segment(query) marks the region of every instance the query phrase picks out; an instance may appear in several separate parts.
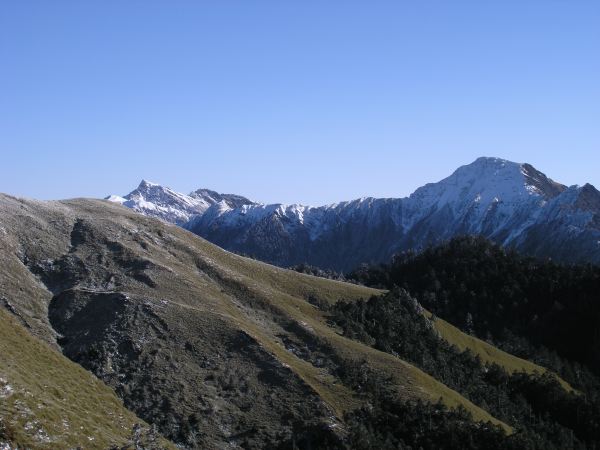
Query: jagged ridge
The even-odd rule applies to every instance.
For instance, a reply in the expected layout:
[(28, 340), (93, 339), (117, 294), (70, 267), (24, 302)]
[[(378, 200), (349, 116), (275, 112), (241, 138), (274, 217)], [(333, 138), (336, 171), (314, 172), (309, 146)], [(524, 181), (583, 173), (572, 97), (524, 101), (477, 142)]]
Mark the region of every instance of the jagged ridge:
[[(188, 220), (172, 220), (171, 211), (156, 213), (164, 204), (158, 203), (155, 209), (142, 207), (149, 198), (129, 194), (133, 200), (123, 203), (137, 210), (178, 224), (227, 249), (254, 256), (262, 260), (283, 266), (305, 263), (337, 270), (350, 270), (362, 263), (374, 263), (386, 261), (395, 253), (411, 249), (418, 250), (458, 235), (469, 234), (483, 235), (499, 243), (539, 257), (550, 257), (568, 262), (600, 262), (600, 193), (591, 185), (567, 187), (552, 180), (529, 164), (520, 164), (496, 158), (484, 157), (458, 169), (449, 177), (437, 183), (428, 184), (418, 189), (408, 198), (388, 199), (366, 198), (319, 207), (277, 204), (269, 205), (254, 203), (242, 197), (234, 202), (229, 198), (212, 196), (215, 201), (207, 207), (180, 214)], [(170, 198), (169, 189), (165, 188), (164, 198)], [(177, 209), (177, 202), (165, 205)]]

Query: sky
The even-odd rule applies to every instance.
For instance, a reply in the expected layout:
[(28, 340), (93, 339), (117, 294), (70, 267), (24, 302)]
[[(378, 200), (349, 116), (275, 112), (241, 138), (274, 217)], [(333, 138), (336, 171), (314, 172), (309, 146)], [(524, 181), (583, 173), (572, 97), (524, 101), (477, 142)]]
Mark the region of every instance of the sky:
[(6, 0), (0, 3), (0, 192), (42, 199), (93, 197), (129, 193), (144, 178), (185, 193), (204, 186), (225, 193), (238, 193), (259, 201), (318, 205), (366, 196), (403, 197), (425, 183), (437, 181), (482, 155), (529, 163), (563, 184), (600, 184), (600, 2), (594, 0), (402, 1), (303, 0), (299, 1), (152, 1)]

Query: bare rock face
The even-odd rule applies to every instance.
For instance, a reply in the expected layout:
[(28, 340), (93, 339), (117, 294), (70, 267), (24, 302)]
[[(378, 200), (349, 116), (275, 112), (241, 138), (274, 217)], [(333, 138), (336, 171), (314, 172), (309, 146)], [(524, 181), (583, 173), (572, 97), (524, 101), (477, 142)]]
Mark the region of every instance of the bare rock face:
[[(145, 214), (157, 216), (182, 226), (224, 248), (284, 267), (304, 263), (339, 271), (352, 270), (362, 263), (387, 262), (394, 253), (409, 250), (419, 250), (459, 235), (482, 235), (504, 245), (538, 257), (549, 257), (566, 262), (600, 262), (600, 193), (591, 185), (567, 187), (552, 180), (529, 164), (520, 164), (496, 158), (480, 158), (471, 164), (461, 167), (446, 179), (420, 187), (409, 198), (389, 199), (367, 198), (320, 207), (296, 205), (263, 205), (235, 196), (224, 196), (205, 190), (196, 191), (207, 204), (191, 212), (165, 197), (153, 207), (144, 208), (131, 200), (124, 204)], [(173, 219), (169, 207), (182, 211), (179, 216), (188, 220)], [(143, 198), (152, 205), (151, 195)], [(128, 196), (136, 198), (138, 189)]]

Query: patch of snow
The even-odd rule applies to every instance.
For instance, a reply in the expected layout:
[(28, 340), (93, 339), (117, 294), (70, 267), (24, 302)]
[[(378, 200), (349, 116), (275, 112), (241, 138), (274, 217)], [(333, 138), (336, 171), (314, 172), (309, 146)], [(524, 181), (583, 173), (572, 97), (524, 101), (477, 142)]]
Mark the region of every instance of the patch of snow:
[(527, 190), (530, 195), (540, 195), (541, 193), (540, 189), (533, 185), (525, 183), (525, 189)]
[(112, 201), (120, 203), (136, 211), (146, 215), (159, 218), (167, 222), (182, 226), (189, 225), (197, 216), (201, 216), (213, 205), (220, 202), (237, 206), (253, 202), (241, 196), (225, 194), (224, 195), (204, 189), (200, 189), (188, 195), (183, 194), (157, 184), (143, 180), (136, 189), (125, 196), (112, 195), (106, 198)]
[(111, 195), (105, 198), (105, 199), (109, 201), (121, 204), (125, 203), (127, 200), (123, 197), (116, 195)]

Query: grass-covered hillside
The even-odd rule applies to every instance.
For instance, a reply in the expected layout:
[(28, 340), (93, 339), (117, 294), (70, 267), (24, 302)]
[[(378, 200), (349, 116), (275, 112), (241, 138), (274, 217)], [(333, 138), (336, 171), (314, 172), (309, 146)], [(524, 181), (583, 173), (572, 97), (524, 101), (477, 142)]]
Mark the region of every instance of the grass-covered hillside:
[(18, 320), (4, 309), (0, 309), (0, 448), (4, 444), (16, 448), (31, 448), (50, 449), (82, 447), (104, 449), (115, 446), (133, 449), (136, 442), (142, 443), (149, 448), (175, 448), (156, 433), (153, 434), (149, 426), (124, 407), (122, 402), (109, 387), (90, 373), (29, 333)]

